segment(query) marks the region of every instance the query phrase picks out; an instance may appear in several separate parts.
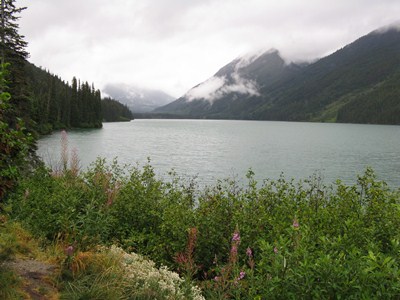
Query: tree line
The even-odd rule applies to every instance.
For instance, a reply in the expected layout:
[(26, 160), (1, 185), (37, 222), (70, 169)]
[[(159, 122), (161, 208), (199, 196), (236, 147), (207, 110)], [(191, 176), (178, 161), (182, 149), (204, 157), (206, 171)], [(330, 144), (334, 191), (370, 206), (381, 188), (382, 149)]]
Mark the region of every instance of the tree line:
[(133, 115), (132, 113), (126, 105), (124, 105), (117, 101), (109, 97), (105, 97), (107, 98), (102, 99), (101, 105), (103, 114), (103, 121), (108, 122), (114, 122), (129, 121), (133, 119)]
[(46, 134), (56, 129), (75, 128), (98, 128), (102, 126), (103, 114), (111, 110), (123, 111), (115, 102), (112, 106), (106, 106), (102, 109), (101, 92), (87, 82), (82, 82), (74, 77), (71, 83), (66, 82), (50, 72), (37, 67), (27, 61), (29, 54), (26, 50), (27, 43), (19, 32), (19, 15), (26, 7), (17, 7), (14, 0), (2, 0), (0, 8), (0, 53), (1, 57), (0, 68), (0, 203), (22, 174), (28, 172), (34, 162), (39, 162), (35, 155), (36, 145), (36, 140), (40, 134)]
[(22, 118), (26, 126), (32, 133), (46, 134), (56, 129), (73, 128), (100, 128), (104, 118), (109, 119), (108, 115), (114, 115), (113, 121), (124, 119), (133, 119), (131, 115), (124, 110), (123, 105), (116, 101), (113, 105), (108, 105), (109, 101), (104, 102), (104, 113), (102, 109), (102, 99), (100, 91), (87, 82), (82, 82), (74, 77), (70, 84), (48, 71), (37, 67), (27, 61), (29, 54), (25, 49), (27, 44), (23, 36), (18, 33), (19, 25), (18, 26), (19, 14), (27, 7), (17, 8), (14, 0), (3, 0), (1, 6), (1, 30), (0, 28), (2, 62), (9, 63), (6, 79), (7, 83), (7, 91), (13, 96), (10, 100), (11, 109), (6, 116), (7, 120), (11, 127), (15, 127), (17, 118)]
[(26, 65), (26, 71), (31, 92), (31, 117), (35, 123), (36, 129), (41, 133), (48, 133), (55, 129), (66, 128), (100, 128), (102, 124), (101, 95), (100, 91), (94, 88), (93, 84), (91, 85), (87, 82), (81, 82), (74, 77), (71, 84), (54, 75), (49, 72), (36, 67), (28, 62)]

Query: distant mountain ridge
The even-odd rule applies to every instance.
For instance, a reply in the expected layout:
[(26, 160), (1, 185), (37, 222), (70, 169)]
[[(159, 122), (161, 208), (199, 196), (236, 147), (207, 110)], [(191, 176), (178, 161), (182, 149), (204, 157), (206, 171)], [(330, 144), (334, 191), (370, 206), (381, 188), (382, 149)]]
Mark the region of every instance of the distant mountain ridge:
[(262, 54), (236, 59), (219, 70), (213, 77), (189, 90), (184, 96), (169, 104), (155, 110), (155, 112), (183, 115), (196, 118), (239, 119), (337, 122), (362, 123), (400, 124), (400, 31), (398, 27), (389, 27), (371, 32), (332, 54), (309, 64), (286, 63), (277, 50), (270, 50)]
[(103, 88), (103, 92), (111, 97), (128, 106), (131, 111), (135, 113), (144, 113), (149, 112), (159, 107), (167, 104), (175, 100), (175, 98), (162, 91), (156, 90), (146, 89), (140, 88), (130, 85), (120, 83), (118, 84), (108, 84)]
[(262, 95), (259, 92), (261, 88), (265, 88), (290, 75), (299, 71), (301, 68), (293, 64), (287, 65), (280, 56), (277, 50), (273, 49), (264, 53), (238, 58), (221, 68), (213, 77), (189, 90), (184, 96), (173, 102), (165, 106), (155, 110), (157, 112), (179, 114), (196, 117), (223, 118), (229, 118), (229, 115), (233, 114), (235, 118), (246, 118), (247, 111), (258, 104)]

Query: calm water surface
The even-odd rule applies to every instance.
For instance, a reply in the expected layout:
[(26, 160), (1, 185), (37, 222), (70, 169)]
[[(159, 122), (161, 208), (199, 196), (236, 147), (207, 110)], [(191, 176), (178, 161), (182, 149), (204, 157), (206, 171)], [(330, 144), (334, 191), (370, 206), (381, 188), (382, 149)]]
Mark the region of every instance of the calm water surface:
[[(305, 179), (316, 173), (321, 176), (326, 183), (332, 183), (338, 178), (347, 183), (355, 183), (358, 174), (362, 174), (367, 166), (372, 166), (379, 178), (384, 180), (394, 187), (400, 187), (400, 126), (309, 123), (254, 121), (181, 120), (135, 120), (128, 123), (104, 123), (104, 129), (72, 131), (68, 132), (70, 149), (77, 148), (82, 167), (85, 168), (99, 156), (110, 160), (116, 157), (120, 163), (137, 164), (144, 165), (149, 157), (157, 173), (161, 176), (166, 175), (172, 168), (180, 175), (197, 177), (200, 184), (214, 184), (215, 180), (236, 176), (241, 181), (250, 167), (255, 173), (258, 180), (267, 178), (276, 179), (283, 173), (286, 178)], [(40, 139), (38, 153), (47, 163), (54, 166), (60, 159), (60, 132)]]

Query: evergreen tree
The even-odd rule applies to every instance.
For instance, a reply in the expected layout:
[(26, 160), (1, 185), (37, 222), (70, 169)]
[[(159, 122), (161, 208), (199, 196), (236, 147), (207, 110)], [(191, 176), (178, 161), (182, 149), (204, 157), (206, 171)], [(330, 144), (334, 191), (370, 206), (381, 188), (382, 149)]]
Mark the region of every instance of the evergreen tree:
[(71, 87), (58, 77), (34, 66), (27, 61), (28, 54), (25, 48), (27, 44), (23, 36), (18, 33), (18, 25), (19, 15), (26, 7), (18, 8), (15, 4), (16, 0), (1, 0), (0, 16), (1, 24), (0, 32), (2, 61), (9, 62), (7, 78), (8, 86), (7, 92), (13, 95), (10, 101), (9, 109), (3, 114), (3, 118), (11, 128), (16, 128), (18, 124), (17, 119), (21, 118), (29, 130), (41, 133), (49, 133), (55, 129), (74, 127), (101, 127), (101, 98), (100, 91), (96, 91), (93, 85), (91, 87), (87, 82), (82, 83), (73, 78)]
[(28, 44), (24, 41), (24, 37), (18, 33), (19, 28), (18, 21), (21, 18), (18, 16), (26, 7), (17, 8), (15, 5), (15, 0), (1, 0), (0, 18), (1, 22), (0, 34), (1, 38), (1, 47), (2, 63), (6, 62), (10, 64), (8, 70), (9, 71), (6, 79), (8, 82), (8, 92), (13, 95), (10, 103), (11, 107), (8, 114), (5, 118), (9, 122), (11, 127), (17, 126), (16, 120), (19, 116), (24, 120), (27, 125), (31, 125), (29, 113), (30, 113), (30, 102), (25, 70), (25, 63), (28, 53), (25, 49)]
[(30, 134), (26, 132), (22, 120), (18, 119), (16, 121), (17, 125), (15, 128), (11, 128), (6, 117), (12, 106), (9, 105), (12, 95), (4, 91), (7, 90), (5, 76), (7, 73), (7, 65), (1, 64), (0, 69), (0, 203), (3, 201), (7, 194), (14, 186), (21, 174), (31, 163), (29, 152), (32, 147), (33, 140)]
[(27, 45), (26, 41), (24, 41), (24, 37), (18, 33), (19, 26), (17, 22), (21, 18), (17, 15), (27, 8), (25, 7), (18, 8), (14, 5), (15, 0), (1, 0), (1, 27), (0, 32), (2, 49), (1, 50), (2, 59), (9, 61), (15, 59), (24, 60), (28, 57), (28, 53), (25, 49)]

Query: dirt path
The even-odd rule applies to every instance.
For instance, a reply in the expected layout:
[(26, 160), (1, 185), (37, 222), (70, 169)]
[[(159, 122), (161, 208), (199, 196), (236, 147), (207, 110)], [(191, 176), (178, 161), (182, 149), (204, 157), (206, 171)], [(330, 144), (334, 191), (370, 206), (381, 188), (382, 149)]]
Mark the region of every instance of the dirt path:
[(27, 259), (18, 259), (6, 263), (8, 267), (15, 271), (16, 274), (21, 278), (23, 285), (23, 289), (26, 294), (26, 299), (41, 300), (53, 300), (58, 299), (58, 292), (53, 283), (52, 280), (56, 271), (56, 266), (43, 262), (35, 260)]

